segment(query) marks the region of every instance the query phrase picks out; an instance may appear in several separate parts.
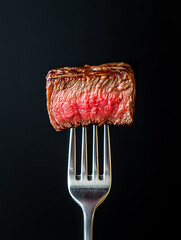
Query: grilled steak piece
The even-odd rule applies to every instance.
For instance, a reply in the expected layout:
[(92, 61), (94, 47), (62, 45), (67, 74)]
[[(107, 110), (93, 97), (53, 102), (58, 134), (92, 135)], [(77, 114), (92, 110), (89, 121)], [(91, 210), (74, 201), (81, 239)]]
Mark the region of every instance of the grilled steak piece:
[(110, 63), (97, 66), (85, 65), (81, 67), (67, 67), (50, 70), (46, 78), (47, 107), (51, 123), (56, 130), (59, 131), (73, 127), (86, 126), (89, 124), (95, 124), (100, 125), (104, 124), (115, 125), (130, 125), (133, 121), (135, 102), (135, 81), (133, 72), (130, 65), (126, 63)]

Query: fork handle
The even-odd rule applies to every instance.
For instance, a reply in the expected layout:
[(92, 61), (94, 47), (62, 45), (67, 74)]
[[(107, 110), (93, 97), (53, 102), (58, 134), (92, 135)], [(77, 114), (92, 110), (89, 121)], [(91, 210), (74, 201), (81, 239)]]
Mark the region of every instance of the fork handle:
[(93, 238), (93, 224), (94, 214), (95, 210), (89, 209), (85, 208), (87, 209), (83, 209), (84, 225), (84, 240), (92, 240)]

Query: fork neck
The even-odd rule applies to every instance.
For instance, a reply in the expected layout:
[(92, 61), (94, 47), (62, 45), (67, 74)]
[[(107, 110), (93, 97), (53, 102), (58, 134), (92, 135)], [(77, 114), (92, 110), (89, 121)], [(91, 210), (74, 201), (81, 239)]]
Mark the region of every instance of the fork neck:
[(84, 222), (84, 240), (92, 240), (93, 238), (93, 221), (94, 217), (95, 209), (91, 207), (87, 208), (86, 206), (86, 208), (82, 208), (83, 212)]

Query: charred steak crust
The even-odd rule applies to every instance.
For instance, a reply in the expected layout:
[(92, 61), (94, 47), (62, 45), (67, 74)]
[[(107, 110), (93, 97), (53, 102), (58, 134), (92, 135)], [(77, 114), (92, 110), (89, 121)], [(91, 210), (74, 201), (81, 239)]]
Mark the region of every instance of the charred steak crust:
[(123, 62), (121, 63), (110, 63), (94, 66), (85, 65), (81, 67), (67, 67), (50, 70), (46, 77), (46, 81), (47, 105), (50, 121), (54, 128), (59, 131), (73, 127), (84, 126), (91, 124), (104, 125), (102, 124), (117, 125), (131, 125), (133, 121), (133, 117), (135, 109), (135, 103), (136, 89), (134, 75), (130, 65)]

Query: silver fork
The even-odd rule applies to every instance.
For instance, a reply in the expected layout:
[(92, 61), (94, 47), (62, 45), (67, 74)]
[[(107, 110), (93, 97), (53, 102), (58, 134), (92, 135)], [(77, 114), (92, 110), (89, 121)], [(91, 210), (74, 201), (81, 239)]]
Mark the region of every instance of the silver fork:
[(103, 175), (99, 174), (98, 148), (98, 133), (97, 126), (93, 124), (93, 146), (92, 169), (92, 174), (88, 176), (87, 155), (87, 128), (85, 127), (82, 128), (82, 144), (81, 167), (81, 174), (79, 175), (76, 174), (76, 131), (74, 128), (70, 129), (69, 155), (68, 160), (68, 189), (71, 196), (77, 204), (81, 207), (83, 211), (84, 223), (84, 240), (93, 240), (93, 222), (94, 214), (96, 209), (106, 198), (110, 190), (111, 186), (112, 177), (111, 176), (111, 156), (109, 126), (104, 124), (104, 137), (103, 160)]

